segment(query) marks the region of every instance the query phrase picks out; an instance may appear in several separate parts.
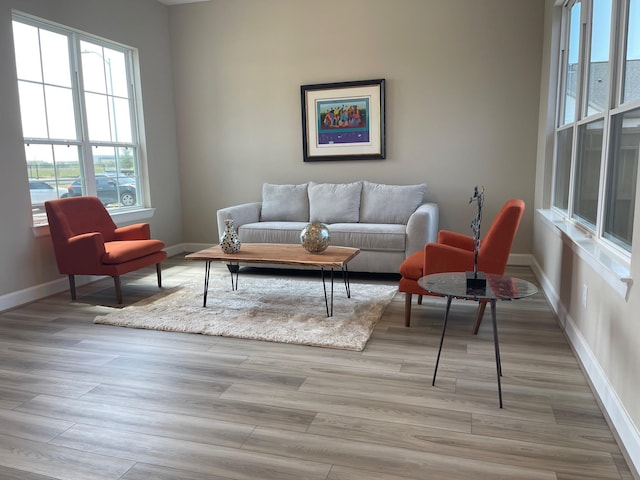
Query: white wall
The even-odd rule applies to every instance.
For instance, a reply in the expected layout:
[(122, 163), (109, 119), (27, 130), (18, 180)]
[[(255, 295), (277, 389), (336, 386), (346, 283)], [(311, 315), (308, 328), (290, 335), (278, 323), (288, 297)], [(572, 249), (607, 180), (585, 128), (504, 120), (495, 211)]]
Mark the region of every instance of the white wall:
[(20, 118), (11, 23), (11, 8), (116, 41), (139, 49), (145, 124), (151, 202), (156, 211), (150, 222), (153, 235), (171, 245), (182, 243), (182, 231), (180, 190), (169, 32), (169, 9), (154, 0), (55, 0), (0, 0), (0, 109), (0, 163), (2, 170), (0, 177), (0, 218), (2, 225), (0, 232), (0, 295), (32, 288), (60, 278), (55, 262), (49, 237), (36, 238), (31, 227), (31, 210)]
[[(632, 286), (627, 300), (616, 286), (616, 281), (605, 281), (609, 271), (602, 269), (570, 240), (540, 215), (535, 215), (533, 251), (535, 259), (534, 266), (552, 306), (556, 311), (569, 339), (602, 403), (627, 449), (636, 470), (640, 470), (640, 381), (640, 338), (638, 334), (640, 303), (637, 284), (640, 277), (640, 196), (636, 197), (631, 273), (636, 285)], [(541, 88), (540, 119), (536, 181), (536, 208), (548, 208), (550, 204), (550, 180), (553, 169), (554, 91), (557, 74), (557, 60), (553, 54), (559, 42), (560, 9), (554, 7), (555, 0), (546, 0), (545, 21), (545, 41)], [(582, 300), (583, 285), (588, 290), (586, 308)], [(640, 184), (640, 175), (636, 182)]]
[[(468, 233), (473, 210), (468, 201), (475, 184), (486, 186), (485, 222), (489, 222), (508, 198), (521, 196), (529, 206), (514, 247), (514, 253), (531, 253), (536, 141), (543, 24), (543, 2), (500, 0), (328, 0), (321, 2), (293, 0), (213, 0), (208, 2), (172, 7), (170, 15), (183, 195), (185, 242), (216, 242), (215, 210), (237, 203), (260, 200), (262, 182), (349, 181), (358, 179), (403, 184), (426, 182), (429, 187), (428, 198), (441, 204), (441, 227)], [(300, 85), (367, 79), (386, 78), (387, 159), (381, 161), (302, 162)]]

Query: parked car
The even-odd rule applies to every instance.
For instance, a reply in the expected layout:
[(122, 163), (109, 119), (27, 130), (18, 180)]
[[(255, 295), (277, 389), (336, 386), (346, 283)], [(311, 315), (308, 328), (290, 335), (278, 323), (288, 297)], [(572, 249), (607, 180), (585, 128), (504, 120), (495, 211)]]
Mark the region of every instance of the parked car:
[(30, 178), (29, 182), (31, 201), (32, 207), (35, 208), (41, 209), (46, 201), (64, 197), (67, 196), (67, 190), (63, 188), (57, 188), (52, 186), (48, 183), (40, 180), (31, 180)]
[[(136, 204), (136, 188), (135, 183), (132, 179), (124, 178), (118, 179), (104, 175), (96, 175), (96, 181), (97, 197), (101, 200), (104, 205), (116, 204), (120, 204), (124, 206), (131, 206)], [(78, 178), (68, 187), (66, 196), (82, 196), (82, 186), (81, 179)]]

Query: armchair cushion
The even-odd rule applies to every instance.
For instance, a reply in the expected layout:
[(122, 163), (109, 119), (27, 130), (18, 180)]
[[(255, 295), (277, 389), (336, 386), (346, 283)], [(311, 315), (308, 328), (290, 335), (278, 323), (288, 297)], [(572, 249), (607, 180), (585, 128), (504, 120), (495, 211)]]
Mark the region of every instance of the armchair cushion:
[(133, 240), (129, 241), (119, 241), (107, 242), (104, 244), (105, 252), (101, 257), (102, 264), (120, 264), (155, 253), (161, 250), (164, 246), (163, 242), (156, 240)]

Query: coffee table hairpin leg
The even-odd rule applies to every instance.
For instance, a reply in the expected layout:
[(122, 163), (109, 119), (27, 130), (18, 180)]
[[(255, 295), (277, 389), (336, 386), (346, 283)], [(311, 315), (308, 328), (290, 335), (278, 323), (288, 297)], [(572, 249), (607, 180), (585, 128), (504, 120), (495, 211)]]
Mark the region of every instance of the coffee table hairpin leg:
[[(328, 301), (327, 291), (324, 273), (324, 268), (321, 268), (326, 310), (328, 318), (329, 317), (333, 316), (334, 274), (333, 268), (331, 268), (331, 297), (330, 306)], [(230, 273), (231, 279), (232, 290), (237, 291), (238, 287), (239, 267), (239, 263), (228, 263), (227, 267)], [(211, 265), (213, 260), (207, 260), (205, 263), (205, 273), (203, 299), (203, 307), (206, 307)], [(345, 265), (342, 269), (347, 297), (347, 298), (351, 298), (350, 289), (350, 285), (348, 275), (348, 270)]]
[(210, 271), (212, 260), (206, 260), (205, 265), (204, 291), (203, 294), (203, 307), (206, 307), (207, 299), (208, 287), (209, 283)]
[[(331, 278), (330, 307), (327, 295), (327, 290), (325, 280), (324, 272), (324, 268), (321, 267), (321, 273), (322, 277), (325, 300), (327, 315), (329, 317), (333, 316), (333, 307), (334, 285), (334, 271), (331, 267)], [(348, 270), (346, 264), (342, 269), (343, 276), (347, 298), (351, 298), (349, 278), (348, 277)]]
[[(206, 307), (209, 284), (210, 273), (212, 260), (206, 260), (205, 265), (204, 289), (203, 296), (203, 307)], [(238, 286), (238, 281), (239, 263), (231, 263), (227, 265), (231, 275), (232, 290), (237, 290)], [(235, 273), (235, 279), (233, 278)]]
[(333, 301), (334, 285), (333, 272), (333, 268), (331, 268), (331, 307), (330, 309), (327, 297), (327, 292), (324, 272), (325, 274), (324, 268), (321, 267), (321, 273), (323, 284), (324, 293), (326, 309), (327, 313), (327, 317), (333, 316)]
[[(238, 263), (230, 263), (226, 264), (231, 276), (231, 281), (232, 289), (233, 291), (237, 291), (238, 287), (239, 265)], [(235, 284), (234, 281), (234, 273), (235, 275)]]

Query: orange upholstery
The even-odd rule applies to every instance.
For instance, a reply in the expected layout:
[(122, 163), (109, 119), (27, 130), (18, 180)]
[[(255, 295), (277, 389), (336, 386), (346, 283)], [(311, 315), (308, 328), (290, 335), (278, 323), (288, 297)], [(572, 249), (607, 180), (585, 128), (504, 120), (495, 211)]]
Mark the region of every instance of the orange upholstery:
[[(422, 303), (422, 296), (429, 293), (419, 287), (417, 280), (423, 276), (434, 273), (472, 271), (474, 266), (474, 242), (472, 237), (449, 231), (440, 230), (437, 243), (426, 243), (424, 250), (416, 252), (407, 258), (400, 266), (401, 277), (398, 290), (405, 293), (405, 325), (410, 326), (411, 306), (412, 293), (419, 295), (418, 303)], [(517, 199), (512, 199), (506, 202), (494, 220), (482, 241), (478, 254), (478, 270), (485, 273), (504, 274), (510, 250), (524, 212), (525, 206), (524, 201)], [(473, 333), (477, 333), (486, 306), (485, 302), (480, 304)]]
[(114, 278), (118, 303), (123, 303), (120, 285), (120, 275), (151, 265), (156, 265), (158, 286), (161, 287), (161, 262), (167, 258), (163, 241), (150, 239), (150, 226), (145, 223), (118, 228), (101, 202), (97, 197), (83, 196), (55, 200), (44, 202), (57, 263), (60, 273), (68, 275), (72, 299), (76, 300), (75, 282), (74, 275), (106, 275)]

